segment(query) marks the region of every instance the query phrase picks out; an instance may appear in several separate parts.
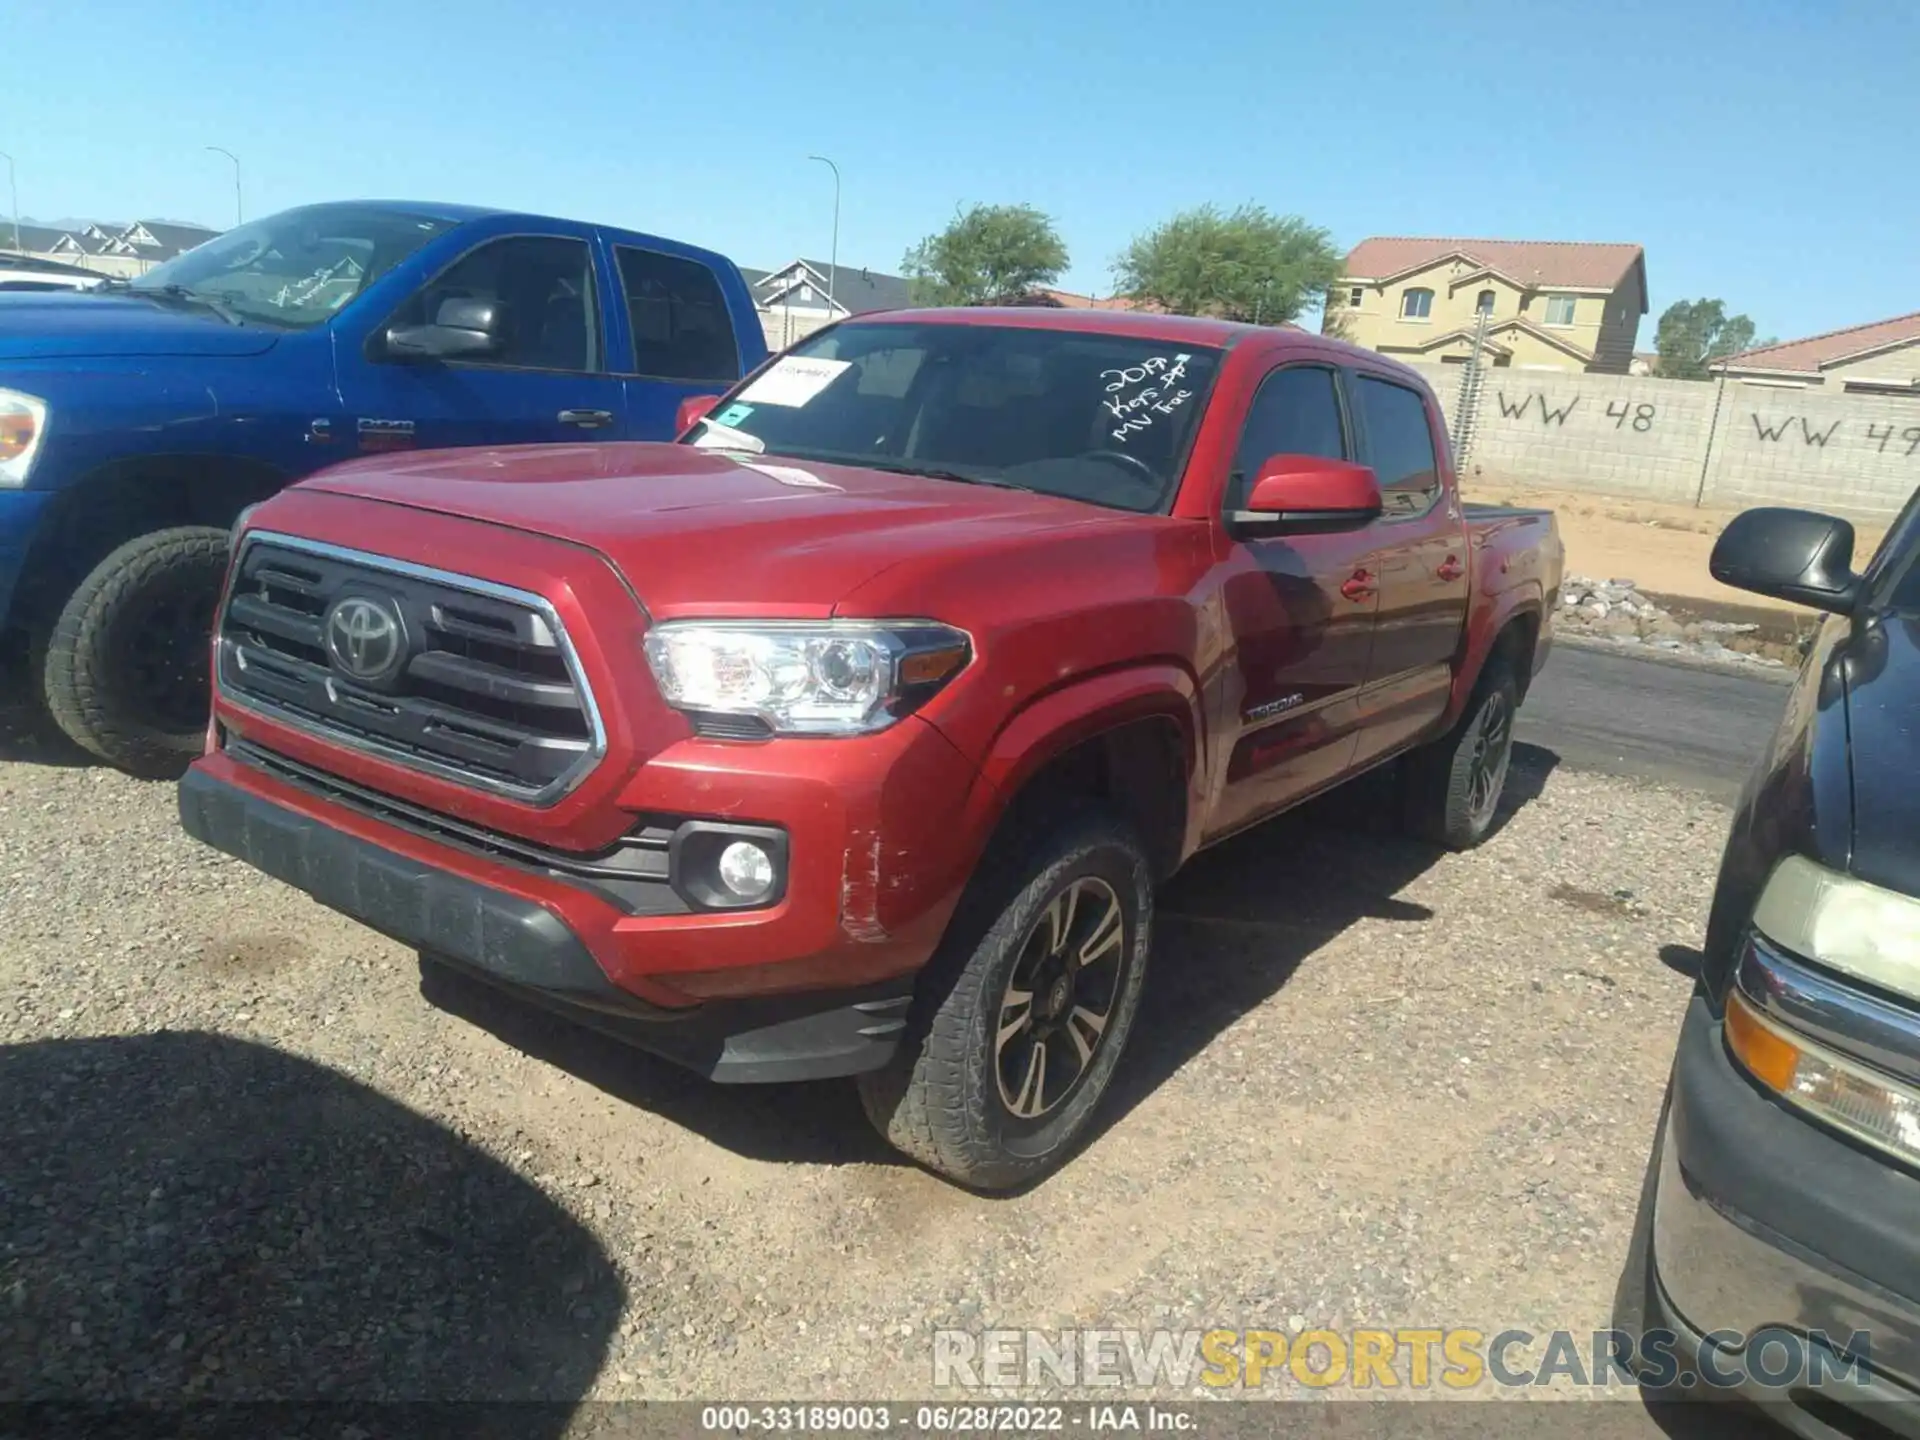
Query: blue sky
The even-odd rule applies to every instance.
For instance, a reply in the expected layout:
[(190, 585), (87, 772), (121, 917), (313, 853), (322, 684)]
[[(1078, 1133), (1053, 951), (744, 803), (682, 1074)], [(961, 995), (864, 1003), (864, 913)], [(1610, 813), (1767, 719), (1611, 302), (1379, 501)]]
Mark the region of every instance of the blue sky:
[(30, 216), (233, 218), (231, 171), (210, 143), (242, 156), (248, 215), (319, 199), (374, 196), (458, 200), (545, 211), (676, 235), (761, 267), (830, 249), (832, 178), (808, 153), (832, 155), (843, 173), (841, 262), (895, 271), (906, 248), (972, 201), (1031, 202), (1054, 217), (1074, 257), (1068, 287), (1107, 293), (1110, 261), (1132, 236), (1186, 205), (1251, 201), (1325, 225), (1343, 246), (1376, 233), (1631, 241), (1646, 245), (1654, 305), (1640, 339), (1650, 349), (1656, 314), (1674, 299), (1718, 295), (1782, 338), (1920, 309), (1920, 201), (1911, 148), (1920, 130), (1920, 4), (1844, 0), (1343, 0), (1340, 4), (893, 0), (854, 4), (539, 4), (502, 0), (231, 4), (224, 3), (6, 5), (7, 80), (0, 88), (0, 149), (17, 157), (20, 206)]

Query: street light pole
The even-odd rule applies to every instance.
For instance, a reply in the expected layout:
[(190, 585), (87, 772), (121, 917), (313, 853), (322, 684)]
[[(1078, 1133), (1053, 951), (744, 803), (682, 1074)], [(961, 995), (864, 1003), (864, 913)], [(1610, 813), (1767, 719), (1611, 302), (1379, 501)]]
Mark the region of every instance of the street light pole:
[(834, 293), (837, 274), (837, 243), (840, 207), (841, 177), (837, 165), (833, 160), (823, 156), (811, 155), (808, 160), (826, 164), (832, 170), (835, 184), (832, 239), (831, 243), (828, 297), (830, 312), (834, 305)]
[(6, 160), (8, 169), (14, 246), (15, 252), (24, 253), (21, 234), (14, 161), (12, 156), (0, 151), (0, 157)]
[(236, 225), (244, 222), (242, 198), (240, 160), (230, 151), (218, 146), (205, 146), (206, 150), (226, 156), (233, 163), (236, 204)]

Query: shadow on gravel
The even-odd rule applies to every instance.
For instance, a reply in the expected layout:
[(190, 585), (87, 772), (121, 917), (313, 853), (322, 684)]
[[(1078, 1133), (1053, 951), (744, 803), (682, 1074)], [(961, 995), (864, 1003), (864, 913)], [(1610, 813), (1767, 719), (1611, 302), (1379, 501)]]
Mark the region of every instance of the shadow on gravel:
[[(1366, 916), (1420, 924), (1435, 918), (1427, 908), (1391, 898), (1441, 858), (1442, 851), (1396, 833), (1390, 774), (1383, 772), (1261, 826), (1196, 858), (1161, 894), (1155, 958), (1142, 1004), (1155, 1023), (1137, 1026), (1089, 1144), (1199, 1052), (1233, 1021), (1277, 992), (1306, 956)], [(444, 966), (421, 964), (421, 994), (427, 1002), (532, 1057), (566, 1071), (621, 1102), (648, 1109), (736, 1153), (758, 1160), (827, 1164), (908, 1164), (868, 1126), (852, 1084), (838, 1081), (769, 1086), (720, 1086), (636, 1048), (533, 1007)], [(1499, 823), (1538, 796), (1559, 757), (1541, 747), (1516, 743)]]
[(41, 711), (17, 698), (26, 683), (24, 673), (0, 666), (0, 763), (11, 762), (70, 768), (90, 766), (98, 763), (95, 758), (76, 745)]
[(445, 966), (423, 961), (420, 966), (421, 995), (429, 1004), (490, 1033), (514, 1049), (575, 1076), (620, 1102), (646, 1109), (742, 1156), (765, 1161), (822, 1164), (908, 1164), (868, 1125), (852, 1084), (839, 1081), (770, 1085), (719, 1085), (653, 1054), (527, 1004)]
[(0, 1050), (0, 1401), (66, 1403), (333, 1402), (547, 1400), (517, 1412), (515, 1434), (558, 1435), (597, 1374), (626, 1296), (620, 1276), (593, 1236), (534, 1186), (445, 1128), (330, 1070), (263, 1046), (200, 1032), (33, 1043)]
[[(1198, 857), (1166, 886), (1159, 899), (1155, 954), (1141, 1006), (1154, 1024), (1136, 1026), (1090, 1144), (1242, 1016), (1279, 992), (1307, 957), (1366, 917), (1419, 926), (1437, 918), (1428, 907), (1393, 898), (1441, 859), (1445, 851), (1397, 832), (1392, 772), (1383, 770), (1237, 837)], [(1559, 759), (1551, 750), (1516, 742), (1497, 827), (1540, 795)]]

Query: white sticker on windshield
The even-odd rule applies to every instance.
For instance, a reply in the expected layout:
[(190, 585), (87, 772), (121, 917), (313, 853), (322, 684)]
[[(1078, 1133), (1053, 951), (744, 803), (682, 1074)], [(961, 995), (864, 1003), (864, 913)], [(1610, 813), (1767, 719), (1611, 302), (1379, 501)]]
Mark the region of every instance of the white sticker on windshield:
[(780, 359), (735, 398), (741, 401), (795, 408), (804, 407), (851, 366), (849, 361), (787, 356)]

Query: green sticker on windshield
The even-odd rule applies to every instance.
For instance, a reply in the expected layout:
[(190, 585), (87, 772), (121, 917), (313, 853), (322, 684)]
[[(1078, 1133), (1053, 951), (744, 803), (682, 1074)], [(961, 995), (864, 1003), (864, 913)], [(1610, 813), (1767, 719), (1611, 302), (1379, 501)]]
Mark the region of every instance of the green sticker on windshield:
[(727, 426), (735, 426), (750, 415), (756, 407), (743, 403), (735, 403), (713, 418), (716, 424)]

